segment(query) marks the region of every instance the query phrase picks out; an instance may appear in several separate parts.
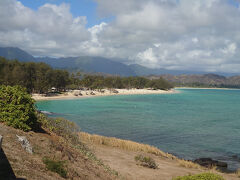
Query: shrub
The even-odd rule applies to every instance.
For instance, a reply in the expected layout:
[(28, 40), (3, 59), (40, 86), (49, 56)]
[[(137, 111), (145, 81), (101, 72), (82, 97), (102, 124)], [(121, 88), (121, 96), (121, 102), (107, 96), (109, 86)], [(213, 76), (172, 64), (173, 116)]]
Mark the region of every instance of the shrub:
[(203, 174), (193, 175), (189, 175), (181, 177), (174, 178), (173, 180), (224, 180), (223, 177), (222, 177), (219, 175), (218, 175), (211, 173), (201, 173)]
[(146, 157), (142, 155), (139, 155), (135, 156), (135, 162), (136, 160), (138, 164), (139, 162), (139, 165), (146, 167), (153, 168), (153, 169), (157, 169), (157, 165), (154, 160), (150, 157)]
[(38, 120), (42, 125), (44, 127), (55, 133), (60, 136), (64, 137), (67, 140), (71, 140), (71, 142), (75, 144), (80, 142), (79, 141), (78, 134), (77, 134), (80, 130), (80, 129), (76, 123), (75, 125), (75, 123), (63, 118), (51, 118), (47, 117), (43, 114), (42, 113), (38, 113)]
[(35, 112), (34, 101), (31, 97), (26, 91), (26, 89), (19, 86), (6, 86), (2, 85), (1, 87), (0, 85), (0, 122), (4, 122), (8, 125), (25, 131), (28, 131), (37, 126), (37, 120)]
[(54, 172), (58, 173), (61, 177), (66, 178), (67, 176), (67, 172), (64, 167), (64, 163), (66, 162), (62, 161), (58, 161), (52, 160), (46, 157), (42, 159), (44, 160), (43, 161), (46, 166), (47, 169), (53, 172)]

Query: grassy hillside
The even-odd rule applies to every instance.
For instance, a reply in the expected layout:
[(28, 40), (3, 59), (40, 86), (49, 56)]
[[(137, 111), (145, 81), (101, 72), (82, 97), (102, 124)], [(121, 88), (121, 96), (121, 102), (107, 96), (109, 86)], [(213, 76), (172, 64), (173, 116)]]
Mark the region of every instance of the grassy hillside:
[[(8, 179), (10, 174), (13, 177), (38, 180), (43, 179), (90, 179), (117, 179), (116, 173), (106, 166), (92, 154), (93, 153), (81, 144), (74, 144), (65, 138), (54, 133), (46, 129), (41, 132), (24, 132), (7, 126), (0, 122), (0, 133), (3, 137), (3, 141), (2, 148), (6, 158), (4, 159), (2, 154), (0, 160), (0, 165), (7, 164), (9, 163), (13, 173), (9, 174), (10, 170), (0, 168), (0, 175), (6, 179)], [(16, 135), (22, 136), (26, 136), (30, 142), (33, 148), (33, 154), (30, 154), (23, 149), (20, 144), (17, 140)], [(48, 168), (49, 163), (58, 163), (62, 164), (63, 168), (66, 173), (66, 177), (61, 177), (59, 173), (54, 172), (58, 167), (54, 166), (52, 170)], [(46, 158), (48, 161), (47, 163)]]

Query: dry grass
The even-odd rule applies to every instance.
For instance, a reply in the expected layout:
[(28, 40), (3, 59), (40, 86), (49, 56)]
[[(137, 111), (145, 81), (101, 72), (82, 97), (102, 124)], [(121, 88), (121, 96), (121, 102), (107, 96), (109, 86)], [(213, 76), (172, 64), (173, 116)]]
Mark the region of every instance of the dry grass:
[(101, 145), (105, 145), (113, 147), (116, 147), (125, 150), (134, 151), (138, 151), (153, 154), (159, 156), (173, 159), (177, 159), (176, 157), (171, 154), (167, 153), (164, 152), (153, 146), (142, 144), (135, 142), (127, 140), (124, 140), (112, 137), (106, 137), (98, 135), (93, 135), (86, 133), (82, 132), (79, 134), (81, 140), (87, 142)]
[(201, 166), (197, 164), (192, 162), (192, 161), (183, 160), (181, 159), (177, 159), (178, 162), (180, 166), (188, 168), (202, 169), (202, 167)]
[(236, 174), (240, 179), (240, 170), (239, 168), (236, 172)]
[(81, 141), (100, 145), (104, 145), (112, 147), (116, 147), (125, 150), (134, 151), (138, 152), (138, 151), (152, 154), (163, 157), (177, 160), (180, 166), (188, 168), (203, 169), (200, 165), (197, 164), (190, 161), (179, 159), (175, 156), (171, 154), (167, 153), (164, 152), (153, 146), (148, 145), (135, 142), (127, 140), (124, 140), (112, 137), (107, 137), (93, 134), (93, 135), (88, 133), (82, 132), (79, 133)]

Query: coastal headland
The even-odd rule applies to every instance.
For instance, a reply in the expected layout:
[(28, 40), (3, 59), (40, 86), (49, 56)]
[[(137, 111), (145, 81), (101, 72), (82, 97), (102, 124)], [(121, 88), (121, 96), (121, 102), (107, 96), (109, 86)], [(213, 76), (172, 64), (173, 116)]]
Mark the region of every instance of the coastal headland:
[[(42, 179), (65, 179), (57, 174), (46, 169), (43, 159), (47, 157), (56, 161), (65, 162), (64, 167), (67, 172), (67, 179), (85, 179), (90, 180), (94, 179), (105, 180), (119, 179), (132, 180), (157, 180), (171, 180), (176, 177), (191, 174), (197, 174), (205, 172), (209, 172), (221, 175), (223, 177), (227, 180), (235, 180), (239, 179), (236, 174), (227, 174), (219, 172), (214, 169), (208, 169), (200, 166), (189, 161), (181, 160), (170, 154), (165, 153), (155, 147), (126, 140), (95, 135), (80, 132), (79, 137), (84, 146), (77, 146), (74, 144), (53, 132), (49, 132), (46, 128), (46, 132), (24, 132), (0, 123), (0, 131), (3, 138), (2, 148), (5, 155), (4, 163), (8, 163), (13, 175), (18, 178), (31, 179), (37, 180)], [(157, 168), (154, 169), (138, 165), (134, 159), (134, 158), (140, 154), (151, 158), (157, 163)], [(33, 154), (30, 154), (24, 150), (16, 140), (16, 135), (26, 136), (33, 148)], [(0, 173), (2, 172), (0, 167)]]

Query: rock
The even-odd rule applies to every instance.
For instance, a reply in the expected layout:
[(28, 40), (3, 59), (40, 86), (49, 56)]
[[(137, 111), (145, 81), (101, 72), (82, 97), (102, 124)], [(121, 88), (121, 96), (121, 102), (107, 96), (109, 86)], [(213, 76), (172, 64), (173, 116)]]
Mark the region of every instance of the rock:
[(202, 166), (210, 168), (208, 167), (212, 167), (215, 166), (223, 168), (227, 168), (228, 164), (227, 166), (227, 163), (211, 159), (212, 158), (201, 158), (194, 160), (194, 162)]
[(32, 147), (29, 142), (25, 136), (20, 136), (16, 135), (18, 139), (18, 140), (23, 148), (29, 153), (32, 154), (33, 152)]
[(2, 141), (3, 137), (0, 135), (0, 151), (2, 148)]
[(228, 164), (224, 162), (218, 161), (217, 160), (217, 165), (218, 167), (227, 168)]

